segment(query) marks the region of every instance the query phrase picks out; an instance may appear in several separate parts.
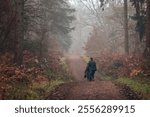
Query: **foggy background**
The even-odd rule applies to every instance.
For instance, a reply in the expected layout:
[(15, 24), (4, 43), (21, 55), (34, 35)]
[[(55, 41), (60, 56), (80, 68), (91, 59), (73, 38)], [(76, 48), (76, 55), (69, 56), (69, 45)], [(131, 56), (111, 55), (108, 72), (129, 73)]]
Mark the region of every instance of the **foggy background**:
[(77, 1), (73, 0), (70, 0), (72, 7), (76, 9), (74, 10), (76, 10), (74, 14), (76, 18), (75, 21), (74, 20), (72, 24), (75, 28), (71, 33), (72, 40), (72, 44), (69, 50), (69, 53), (74, 53), (81, 54), (85, 53), (85, 52), (84, 48), (85, 44), (86, 43), (91, 31), (92, 31), (92, 27), (88, 24), (93, 21), (90, 20), (92, 19), (89, 19), (88, 15), (90, 14), (89, 11), (86, 10), (86, 8), (80, 1), (76, 0)]

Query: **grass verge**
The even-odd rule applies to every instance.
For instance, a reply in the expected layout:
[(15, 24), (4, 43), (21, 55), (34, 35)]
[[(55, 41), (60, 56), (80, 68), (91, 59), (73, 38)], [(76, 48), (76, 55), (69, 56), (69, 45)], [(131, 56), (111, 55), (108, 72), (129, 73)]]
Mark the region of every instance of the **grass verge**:
[(55, 87), (56, 87), (66, 82), (64, 81), (66, 80), (62, 80), (58, 79), (59, 80), (52, 80), (48, 82), (49, 81), (45, 82), (47, 81), (42, 82), (42, 81), (39, 83), (35, 82), (30, 85), (26, 86), (19, 86), (13, 87), (8, 89), (5, 97), (7, 97), (4, 99), (9, 100), (13, 100), (11, 99), (16, 100), (41, 100), (46, 99), (46, 98), (53, 89), (54, 91)]
[[(29, 93), (32, 95), (27, 98), (29, 99), (33, 99), (31, 98), (36, 99), (45, 99), (49, 94), (49, 93), (55, 89), (55, 87), (59, 86), (61, 84), (66, 83), (62, 80), (52, 80), (49, 84), (48, 82), (46, 83), (39, 84), (37, 83), (33, 84), (32, 90), (31, 91), (33, 92)], [(32, 96), (33, 93), (35, 96)]]
[[(8, 92), (3, 96), (5, 97), (4, 99), (10, 100), (8, 99), (19, 100), (41, 100), (46, 99), (50, 92), (52, 91), (58, 86), (64, 83), (69, 82), (72, 80), (72, 77), (69, 75), (67, 63), (65, 58), (61, 58), (59, 63), (61, 66), (60, 65), (60, 70), (56, 72), (49, 69), (46, 69), (44, 70), (40, 80), (36, 81), (31, 81), (31, 82), (24, 85), (19, 82), (20, 83), (15, 83), (13, 87), (9, 88), (4, 92)], [(42, 77), (43, 76), (45, 77)]]
[(134, 91), (141, 97), (143, 98), (141, 99), (150, 99), (150, 87), (149, 82), (145, 82), (145, 81), (141, 79), (141, 80), (134, 78), (136, 79), (128, 78), (118, 78), (116, 81), (119, 83), (126, 85), (132, 89)]

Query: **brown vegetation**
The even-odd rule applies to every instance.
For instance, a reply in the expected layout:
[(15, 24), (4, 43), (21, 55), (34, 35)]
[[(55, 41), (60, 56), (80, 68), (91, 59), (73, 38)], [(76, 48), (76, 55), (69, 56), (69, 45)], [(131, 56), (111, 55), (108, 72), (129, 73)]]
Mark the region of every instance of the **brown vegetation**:
[(97, 61), (99, 67), (99, 71), (102, 72), (103, 72), (107, 75), (115, 76), (120, 77), (136, 77), (140, 75), (145, 76), (149, 76), (150, 71), (148, 67), (147, 60), (142, 57), (143, 56), (135, 55), (130, 55), (114, 54), (101, 54), (100, 57), (96, 57), (96, 61)]
[[(11, 98), (12, 96), (10, 95), (16, 95), (11, 93), (18, 93), (23, 94), (20, 92), (24, 91), (23, 89), (29, 90), (28, 89), (35, 83), (36, 83), (40, 84), (45, 82), (45, 84), (51, 82), (51, 81), (53, 78), (49, 76), (44, 75), (44, 71), (48, 70), (48, 69), (58, 74), (58, 72), (62, 71), (62, 68), (60, 64), (59, 65), (59, 60), (61, 56), (60, 52), (56, 54), (56, 52), (52, 53), (51, 54), (51, 55), (46, 58), (43, 58), (40, 60), (32, 53), (28, 51), (24, 51), (23, 64), (20, 66), (15, 65), (17, 64), (13, 64), (13, 54), (7, 53), (5, 55), (1, 55), (0, 58), (1, 61), (0, 66), (0, 99), (19, 99), (19, 96), (18, 98), (16, 97)], [(13, 90), (14, 88), (14, 92)]]

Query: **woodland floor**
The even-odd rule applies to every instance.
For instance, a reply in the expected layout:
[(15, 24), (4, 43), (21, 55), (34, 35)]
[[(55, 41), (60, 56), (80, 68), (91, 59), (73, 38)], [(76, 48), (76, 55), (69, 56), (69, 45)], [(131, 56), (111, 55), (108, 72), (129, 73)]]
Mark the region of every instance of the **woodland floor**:
[(135, 99), (137, 98), (132, 98), (134, 94), (133, 95), (131, 91), (129, 95), (127, 95), (125, 94), (130, 92), (125, 90), (127, 89), (122, 86), (118, 85), (113, 81), (109, 80), (110, 81), (100, 80), (97, 73), (95, 76), (95, 80), (90, 82), (85, 79), (84, 76), (84, 72), (86, 65), (86, 63), (77, 55), (68, 55), (67, 57), (69, 68), (71, 73), (74, 78), (72, 82), (66, 83), (59, 86), (53, 91), (51, 93), (48, 98), (48, 99), (53, 100), (122, 100), (131, 99)]

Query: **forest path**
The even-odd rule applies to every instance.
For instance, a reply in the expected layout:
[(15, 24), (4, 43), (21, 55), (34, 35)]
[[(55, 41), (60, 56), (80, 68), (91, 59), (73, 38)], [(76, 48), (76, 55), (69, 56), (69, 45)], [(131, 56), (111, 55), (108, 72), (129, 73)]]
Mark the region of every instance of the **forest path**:
[(50, 95), (48, 99), (59, 99), (76, 100), (110, 100), (115, 99), (113, 100), (122, 99), (126, 99), (126, 98), (123, 94), (119, 87), (116, 85), (111, 81), (102, 81), (98, 79), (101, 79), (96, 76), (94, 81), (88, 82), (84, 77), (84, 72), (86, 65), (86, 63), (82, 60), (80, 56), (76, 55), (68, 55), (66, 56), (68, 61), (69, 69), (71, 73), (74, 78), (74, 81), (70, 83), (63, 84), (56, 88)]

